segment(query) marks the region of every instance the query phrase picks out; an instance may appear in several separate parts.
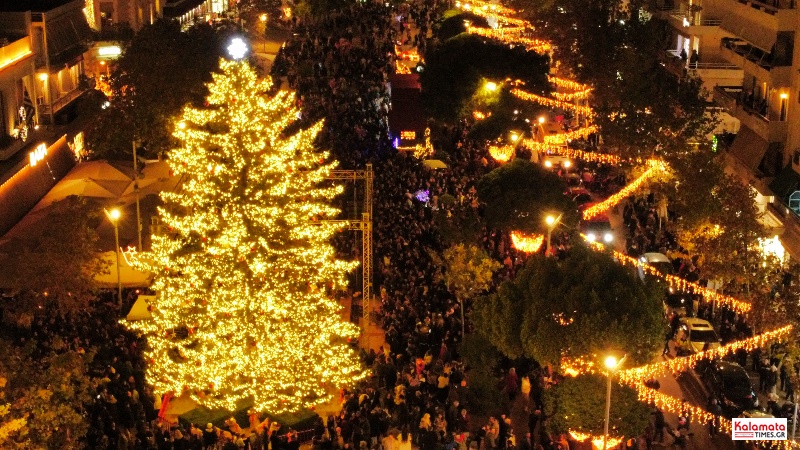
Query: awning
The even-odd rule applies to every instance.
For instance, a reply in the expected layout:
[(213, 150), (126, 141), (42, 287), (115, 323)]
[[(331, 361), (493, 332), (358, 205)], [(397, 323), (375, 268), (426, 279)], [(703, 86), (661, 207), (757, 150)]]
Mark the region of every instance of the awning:
[(792, 169), (791, 163), (786, 166), (770, 184), (769, 187), (778, 199), (779, 198), (784, 205), (788, 205), (788, 199), (791, 194), (800, 189), (800, 175)]
[(176, 1), (169, 1), (163, 8), (163, 16), (171, 18), (177, 18), (203, 4), (206, 0), (180, 0)]
[(735, 10), (731, 9), (723, 13), (721, 28), (730, 32), (736, 36), (759, 48), (765, 52), (770, 53), (777, 38), (777, 33), (766, 28), (755, 26), (746, 18), (736, 14)]
[(742, 125), (731, 146), (728, 152), (742, 163), (749, 171), (757, 172), (760, 164), (769, 146), (768, 142), (751, 129), (744, 125)]
[(73, 59), (87, 49), (82, 44), (92, 39), (92, 32), (87, 22), (85, 17), (80, 9), (74, 9), (64, 14), (48, 20), (46, 24), (47, 50), (51, 60), (51, 65), (55, 65), (54, 60), (60, 61), (67, 59)]

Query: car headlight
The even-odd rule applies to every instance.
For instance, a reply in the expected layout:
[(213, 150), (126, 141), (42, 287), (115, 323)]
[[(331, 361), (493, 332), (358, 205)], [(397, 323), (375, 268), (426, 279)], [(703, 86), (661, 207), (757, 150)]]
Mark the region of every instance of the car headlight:
[(613, 234), (611, 233), (605, 233), (603, 237), (604, 242), (609, 243), (613, 241)]
[(567, 160), (563, 162), (563, 166), (566, 168), (569, 168), (571, 166), (571, 162), (568, 160)]
[(552, 162), (548, 160), (544, 162), (545, 167), (550, 168), (552, 167)]
[(590, 242), (595, 242), (596, 238), (596, 235), (593, 233), (591, 232), (586, 235), (586, 239)]

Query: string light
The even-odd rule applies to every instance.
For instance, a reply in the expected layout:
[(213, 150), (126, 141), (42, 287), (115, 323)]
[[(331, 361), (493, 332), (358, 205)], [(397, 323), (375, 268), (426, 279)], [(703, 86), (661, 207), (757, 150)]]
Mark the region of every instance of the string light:
[(558, 108), (575, 111), (577, 113), (592, 117), (594, 113), (590, 107), (586, 106), (582, 106), (560, 100), (552, 99), (541, 96), (524, 91), (518, 88), (514, 88), (509, 92), (513, 95), (523, 100), (534, 102), (547, 107)]
[(131, 254), (134, 267), (156, 275), (152, 287), (158, 294), (151, 304), (152, 319), (122, 323), (147, 336), (147, 378), (157, 392), (186, 396), (206, 407), (235, 410), (239, 401), (249, 399), (258, 411), (274, 413), (292, 412), (326, 402), (337, 389), (368, 377), (348, 341), (358, 338), (359, 328), (340, 319), (340, 307), (331, 297), (331, 290), (346, 285), (346, 275), (357, 263), (336, 259), (334, 248), (327, 241), (346, 225), (319, 219), (338, 215), (339, 210), (329, 205), (332, 198), (344, 192), (342, 186), (324, 182), (338, 163), (328, 161), (329, 153), (315, 150), (312, 144), (322, 128), (321, 122), (287, 137), (281, 134), (298, 114), (294, 94), (282, 90), (268, 99), (271, 81), (260, 79), (246, 62), (222, 60), (220, 73), (214, 73), (207, 100), (209, 108), (186, 107), (173, 135), (181, 144), (167, 155), (173, 173), (188, 177), (181, 192), (163, 192), (159, 217), (170, 233), (152, 236), (152, 252)]
[(556, 135), (543, 137), (546, 144), (562, 144), (568, 141), (585, 138), (591, 134), (597, 132), (598, 128), (593, 125), (580, 128), (563, 133), (559, 133)]
[(571, 159), (578, 159), (590, 162), (595, 162), (607, 164), (618, 164), (623, 161), (619, 156), (601, 153), (589, 152), (575, 149), (571, 149), (564, 146), (557, 146), (535, 141), (531, 139), (524, 139), (521, 145), (533, 152), (545, 153), (566, 156)]
[(537, 234), (527, 234), (517, 231), (512, 231), (510, 235), (512, 242), (514, 248), (526, 253), (535, 253), (540, 249), (544, 241), (544, 236)]
[(559, 87), (570, 90), (575, 91), (589, 91), (592, 89), (587, 85), (583, 84), (570, 80), (548, 75), (548, 81), (553, 84)]
[(603, 201), (590, 207), (583, 211), (583, 220), (589, 220), (601, 214), (603, 214), (629, 196), (634, 192), (639, 189), (642, 184), (649, 180), (652, 176), (656, 175), (658, 171), (663, 169), (663, 163), (651, 159), (648, 163), (649, 168), (642, 173), (639, 177), (616, 193), (612, 195)]
[(518, 35), (520, 29), (524, 29), (524, 27), (507, 28), (510, 30), (514, 30), (514, 32), (508, 33), (505, 32), (506, 28), (493, 29), (489, 28), (474, 27), (470, 26), (467, 30), (469, 33), (481, 36), (499, 40), (506, 43), (524, 45), (527, 50), (542, 54), (550, 52), (553, 49), (551, 43), (547, 41), (523, 37)]
[[(663, 275), (654, 267), (644, 262), (637, 259), (616, 251), (612, 251), (614, 258), (624, 265), (632, 265), (641, 268), (647, 274), (660, 277), (666, 281), (670, 287), (677, 290), (689, 292), (703, 296), (706, 300), (716, 302), (717, 304), (724, 305), (740, 313), (748, 312), (753, 307), (750, 303), (722, 294), (713, 291), (696, 283), (691, 282), (670, 274)], [(602, 244), (597, 242), (589, 242), (590, 247), (596, 250), (604, 251), (606, 247)]]

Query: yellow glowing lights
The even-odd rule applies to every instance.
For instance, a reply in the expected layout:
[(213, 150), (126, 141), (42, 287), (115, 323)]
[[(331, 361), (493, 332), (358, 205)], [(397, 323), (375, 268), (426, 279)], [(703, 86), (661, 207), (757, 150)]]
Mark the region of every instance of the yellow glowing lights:
[(624, 438), (622, 437), (613, 437), (609, 436), (607, 440), (605, 440), (603, 436), (594, 436), (590, 434), (574, 430), (569, 430), (570, 435), (576, 440), (580, 442), (584, 442), (590, 440), (594, 449), (602, 449), (605, 441), (607, 441), (607, 448), (614, 448), (621, 443)]
[(527, 234), (517, 231), (512, 231), (510, 236), (511, 236), (513, 247), (525, 253), (533, 253), (538, 252), (544, 242), (544, 236), (536, 234)]
[(313, 149), (314, 140), (323, 127), (321, 122), (288, 137), (281, 133), (297, 117), (294, 94), (283, 91), (267, 98), (272, 82), (258, 78), (246, 62), (224, 60), (209, 86), (208, 108), (186, 107), (173, 132), (180, 145), (167, 155), (172, 170), (187, 177), (182, 192), (162, 192), (163, 207), (158, 212), (166, 233), (152, 236), (152, 251), (130, 255), (133, 265), (156, 275), (152, 287), (158, 294), (152, 305), (152, 319), (122, 323), (148, 336), (147, 377), (157, 392), (186, 396), (207, 407), (234, 410), (239, 400), (250, 399), (258, 411), (277, 413), (295, 411), (328, 401), (339, 388), (367, 377), (348, 341), (358, 337), (358, 327), (340, 320), (338, 304), (331, 299), (331, 291), (346, 284), (346, 275), (357, 263), (337, 259), (329, 240), (347, 224), (322, 221), (339, 213), (328, 202), (344, 188), (324, 182), (337, 163), (329, 161), (328, 153)]
[(583, 215), (583, 220), (589, 220), (592, 218), (604, 213), (632, 194), (634, 191), (638, 190), (640, 186), (663, 169), (663, 163), (653, 160), (648, 161), (649, 168), (631, 183), (616, 193), (612, 195), (605, 200), (584, 210)]
[[(746, 312), (750, 310), (752, 306), (748, 303), (723, 294), (718, 293), (695, 283), (687, 281), (674, 275), (661, 275), (653, 266), (619, 252), (613, 250), (612, 254), (621, 264), (641, 267), (645, 273), (656, 276), (662, 277), (668, 284), (671, 287), (678, 290), (692, 292), (701, 295), (708, 301), (712, 301), (721, 305), (725, 305), (738, 312)], [(588, 242), (593, 249), (602, 251), (606, 248), (603, 244), (595, 242)]]
[(524, 45), (527, 49), (541, 54), (551, 52), (552, 46), (549, 42), (541, 40), (523, 37), (518, 35), (523, 28), (521, 27), (493, 29), (469, 26), (467, 29), (468, 33), (499, 40), (503, 42), (508, 43)]
[(573, 111), (588, 116), (593, 116), (593, 112), (591, 108), (587, 106), (576, 105), (569, 102), (545, 97), (530, 93), (518, 88), (514, 88), (509, 92), (513, 95), (523, 100), (537, 103), (544, 106), (555, 108), (560, 108)]
[(510, 160), (514, 153), (514, 146), (510, 145), (498, 146), (493, 145), (489, 147), (489, 153), (496, 161), (501, 162), (506, 162)]
[(492, 92), (496, 91), (498, 87), (497, 83), (489, 81), (484, 85), (485, 89), (491, 92)]

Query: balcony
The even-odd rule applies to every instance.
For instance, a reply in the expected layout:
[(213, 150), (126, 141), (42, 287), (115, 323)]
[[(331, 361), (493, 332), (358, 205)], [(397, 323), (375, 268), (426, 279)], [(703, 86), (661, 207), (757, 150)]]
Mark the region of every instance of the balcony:
[(669, 12), (668, 20), (673, 27), (679, 30), (683, 30), (683, 34), (700, 35), (713, 31), (722, 24), (722, 20), (715, 18), (701, 18), (701, 13), (693, 13), (686, 10), (673, 10)]
[(707, 91), (711, 92), (716, 85), (741, 85), (744, 77), (744, 72), (741, 67), (725, 61), (718, 57), (709, 56), (710, 61), (702, 61), (695, 64), (690, 64), (681, 60), (679, 53), (674, 50), (667, 50), (665, 59), (663, 60), (664, 66), (668, 71), (678, 76), (688, 75), (700, 78), (703, 82), (704, 87)]
[(741, 86), (715, 86), (714, 91), (714, 101), (730, 114), (740, 120), (743, 125), (747, 126), (768, 142), (783, 142), (787, 139), (788, 122), (779, 120), (778, 114), (774, 111), (762, 100), (754, 100), (747, 95)]
[(720, 47), (721, 55), (729, 62), (742, 68), (744, 72), (752, 75), (762, 81), (768, 81), (770, 85), (777, 88), (784, 87), (789, 87), (791, 84), (791, 65), (775, 66), (772, 54), (742, 39), (734, 38), (723, 38), (720, 42)]
[(30, 43), (28, 36), (14, 41), (0, 47), (0, 71), (28, 57), (33, 55)]
[(86, 91), (81, 88), (76, 88), (62, 96), (52, 103), (52, 111), (51, 106), (46, 103), (39, 105), (39, 112), (40, 118), (49, 121), (51, 115), (57, 114), (60, 110), (76, 99)]

